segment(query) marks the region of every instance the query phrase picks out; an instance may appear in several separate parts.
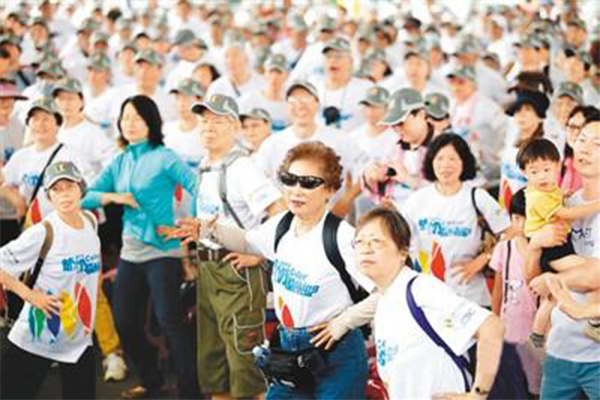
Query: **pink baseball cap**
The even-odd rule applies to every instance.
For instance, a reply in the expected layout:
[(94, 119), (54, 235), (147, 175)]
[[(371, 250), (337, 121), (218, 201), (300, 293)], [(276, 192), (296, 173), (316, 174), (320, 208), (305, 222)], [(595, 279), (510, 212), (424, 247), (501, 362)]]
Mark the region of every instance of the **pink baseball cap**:
[(4, 79), (0, 79), (0, 98), (13, 98), (16, 100), (27, 100), (27, 97), (23, 96), (18, 89), (14, 81)]

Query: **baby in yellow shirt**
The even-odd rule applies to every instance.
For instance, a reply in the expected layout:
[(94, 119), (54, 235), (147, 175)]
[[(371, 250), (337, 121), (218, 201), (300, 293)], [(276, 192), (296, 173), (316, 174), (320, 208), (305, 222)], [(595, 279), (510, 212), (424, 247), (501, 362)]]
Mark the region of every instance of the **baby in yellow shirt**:
[[(525, 191), (526, 203), (526, 220), (524, 230), (525, 235), (530, 238), (547, 224), (562, 220), (568, 223), (573, 220), (590, 217), (600, 212), (600, 201), (571, 207), (564, 206), (564, 194), (558, 186), (557, 181), (560, 168), (560, 155), (555, 145), (547, 139), (534, 139), (525, 145), (519, 152), (517, 156), (517, 162), (527, 177), (528, 183)], [(600, 265), (600, 260), (595, 258), (583, 257), (576, 254), (569, 234), (565, 244), (558, 246), (544, 249), (540, 259), (541, 272), (558, 272), (587, 264)], [(555, 303), (549, 299), (543, 299), (534, 320), (532, 336), (538, 335), (538, 343), (549, 327), (550, 315)], [(586, 332), (600, 342), (600, 329), (591, 327)], [(596, 302), (600, 302), (600, 289), (589, 293), (588, 298)]]

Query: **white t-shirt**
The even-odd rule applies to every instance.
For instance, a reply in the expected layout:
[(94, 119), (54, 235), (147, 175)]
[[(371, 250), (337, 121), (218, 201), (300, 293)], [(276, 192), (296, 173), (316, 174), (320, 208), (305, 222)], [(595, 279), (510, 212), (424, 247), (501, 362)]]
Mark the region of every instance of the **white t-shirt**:
[[(101, 265), (100, 250), (100, 242), (94, 226), (85, 217), (83, 230), (77, 230), (66, 224), (55, 212), (46, 217), (53, 227), (53, 241), (34, 287), (49, 293), (61, 296), (62, 305), (60, 315), (54, 315), (50, 320), (39, 310), (26, 303), (8, 336), (9, 340), (18, 347), (30, 353), (61, 362), (75, 363), (88, 346), (92, 345), (92, 335), (95, 324), (95, 315), (99, 273)], [(9, 243), (0, 249), (0, 264), (4, 271), (14, 276), (33, 268), (38, 258), (47, 232), (43, 224), (37, 224), (22, 233), (20, 237)]]
[(325, 122), (321, 111), (329, 107), (336, 107), (340, 112), (341, 122), (338, 128), (346, 131), (353, 130), (365, 122), (364, 114), (359, 103), (362, 100), (366, 97), (369, 88), (373, 86), (373, 82), (353, 77), (345, 87), (335, 90), (327, 89), (324, 77), (317, 76), (311, 79), (315, 86), (319, 94), (321, 115), (321, 120)]
[(276, 135), (272, 135), (265, 140), (262, 144), (256, 155), (256, 159), (259, 165), (266, 175), (274, 180), (277, 178), (277, 172), (289, 150), (299, 144), (312, 141), (319, 141), (332, 148), (341, 158), (341, 162), (345, 171), (350, 171), (354, 177), (358, 177), (357, 164), (361, 158), (360, 150), (348, 134), (339, 130), (319, 124), (313, 136), (307, 139), (301, 139), (296, 135), (293, 125)]
[(359, 148), (364, 161), (361, 165), (365, 166), (375, 162), (380, 162), (384, 160), (392, 154), (399, 140), (399, 136), (390, 128), (375, 136), (371, 135), (369, 132), (367, 123), (361, 125), (349, 133), (350, 137)]
[[(174, 97), (168, 94), (165, 90), (158, 86), (151, 98), (156, 103), (163, 121), (166, 122), (175, 120), (177, 115), (175, 101)], [(140, 94), (135, 83), (120, 88), (114, 91), (114, 94), (111, 113), (111, 120), (117, 121), (120, 113), (122, 104), (128, 97)]]
[(191, 131), (187, 132), (183, 132), (180, 127), (180, 121), (176, 120), (171, 122), (165, 123), (163, 129), (165, 146), (174, 150), (188, 165), (193, 170), (197, 169), (201, 160), (205, 153), (205, 151), (201, 142), (201, 134), (197, 128), (195, 128)]
[(408, 268), (403, 268), (393, 282), (382, 295), (378, 303), (374, 321), (374, 328), (378, 370), (382, 380), (386, 383), (390, 399), (429, 399), (435, 394), (450, 392), (465, 392), (463, 377), (459, 369), (447, 353), (433, 342), (414, 319), (408, 306), (406, 291), (409, 282), (413, 277), (418, 276), (412, 286), (412, 293), (416, 303), (423, 311), (430, 324), (435, 331), (457, 355), (465, 354), (474, 343), (473, 336), (491, 312), (455, 294), (449, 287), (433, 277), (421, 274)]
[[(266, 209), (282, 196), (277, 189), (264, 175), (249, 157), (241, 157), (232, 163), (227, 170), (226, 189), (227, 199), (245, 228), (249, 229), (258, 225), (265, 214)], [(236, 226), (235, 220), (225, 208), (219, 194), (219, 186), (221, 170), (220, 163), (209, 171), (202, 174), (201, 181), (196, 202), (196, 214), (201, 218), (211, 218), (219, 214), (219, 221), (225, 223)]]
[[(108, 132), (110, 128), (114, 128), (111, 125), (114, 121), (115, 116), (111, 114), (114, 108), (115, 96), (118, 96), (116, 90), (120, 90), (115, 88), (109, 88), (96, 97), (92, 96), (91, 91), (84, 86), (84, 93), (85, 103), (84, 114), (92, 120), (97, 123)], [(115, 126), (112, 133), (118, 132)]]
[(261, 91), (251, 91), (253, 92), (246, 93), (239, 99), (239, 108), (241, 112), (245, 112), (257, 107), (262, 108), (269, 112), (272, 122), (271, 126), (274, 133), (282, 131), (290, 124), (287, 104), (285, 100), (279, 101), (273, 101), (265, 97)]
[[(325, 215), (315, 227), (301, 236), (295, 235), (296, 218), (293, 219), (289, 230), (281, 239), (276, 254), (273, 250), (277, 225), (285, 213), (271, 218), (262, 225), (246, 233), (246, 241), (257, 251), (274, 263), (272, 277), (275, 310), (280, 323), (289, 328), (298, 328), (309, 327), (329, 320), (343, 311), (353, 303), (348, 291), (335, 267), (330, 264), (327, 258), (322, 239)], [(354, 229), (343, 220), (339, 227), (337, 237), (339, 249), (348, 273), (362, 286), (368, 291), (372, 291), (375, 285), (358, 271), (351, 243), (354, 236)]]
[(89, 163), (93, 170), (95, 175), (99, 174), (102, 169), (108, 165), (113, 158), (117, 151), (117, 147), (116, 143), (108, 138), (104, 130), (98, 125), (84, 119), (83, 121), (76, 126), (69, 128), (63, 125), (59, 130), (58, 135), (59, 141), (67, 145), (77, 152)]
[[(11, 117), (7, 126), (0, 127), (0, 168), (4, 166), (16, 151), (23, 146), (25, 128), (15, 116)], [(2, 197), (0, 197), (0, 219), (16, 219), (16, 210), (9, 201)]]
[(504, 209), (509, 209), (512, 197), (519, 190), (527, 186), (527, 176), (519, 169), (516, 158), (520, 148), (513, 146), (505, 149), (501, 161), (501, 173), (499, 199), (500, 204)]
[(232, 80), (226, 75), (220, 77), (211, 84), (208, 89), (205, 97), (208, 98), (214, 94), (219, 94), (226, 95), (234, 99), (239, 100), (244, 94), (256, 91), (261, 91), (265, 88), (266, 84), (265, 78), (251, 71), (250, 79), (242, 85), (234, 86)]
[[(38, 191), (36, 198), (31, 202), (31, 197), (39, 179), (42, 171), (51, 155), (59, 144), (56, 144), (42, 151), (38, 151), (32, 146), (21, 149), (17, 151), (5, 166), (2, 171), (4, 175), (6, 185), (17, 187), (20, 193), (31, 207), (31, 213), (34, 217), (34, 223), (42, 219), (52, 211), (53, 207), (42, 185)], [(88, 162), (81, 157), (78, 152), (67, 145), (63, 145), (54, 158), (52, 162), (61, 161), (71, 161), (77, 166), (87, 182), (91, 184), (94, 174)]]
[[(461, 283), (458, 275), (452, 276), (451, 267), (462, 261), (475, 259), (479, 254), (480, 246), (481, 229), (477, 222), (476, 212), (471, 197), (472, 183), (465, 182), (459, 192), (451, 196), (445, 196), (439, 193), (434, 184), (429, 185), (417, 191), (399, 208), (411, 227), (412, 238), (411, 245), (411, 253), (417, 270), (427, 274), (432, 274), (444, 281), (459, 295), (482, 306), (490, 306), (490, 296), (484, 276), (479, 272), (469, 283)], [(511, 225), (508, 215), (486, 191), (478, 189), (475, 196), (477, 205), (492, 230), (496, 233), (500, 233)]]
[[(574, 320), (555, 307), (552, 314), (552, 322), (547, 344), (547, 353), (556, 358), (576, 362), (600, 362), (600, 345), (595, 341), (587, 336), (584, 332), (588, 324), (588, 320)], [(587, 218), (576, 220), (571, 223), (571, 238), (576, 254), (586, 257), (600, 258), (600, 213)], [(566, 206), (573, 206), (582, 205), (590, 202), (583, 199), (581, 190), (566, 200)], [(572, 295), (579, 304), (589, 301), (585, 294), (572, 291)]]

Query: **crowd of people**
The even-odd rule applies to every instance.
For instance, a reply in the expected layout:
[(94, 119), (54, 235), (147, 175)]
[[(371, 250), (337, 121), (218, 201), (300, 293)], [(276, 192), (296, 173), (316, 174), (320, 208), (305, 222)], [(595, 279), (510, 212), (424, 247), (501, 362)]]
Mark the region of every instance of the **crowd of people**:
[[(441, 1), (405, 2), (246, 2), (41, 0), (5, 2), (0, 7), (0, 329), (8, 333), (1, 346), (0, 398), (44, 398), (39, 389), (53, 364), (59, 367), (64, 399), (96, 398), (95, 336), (102, 358), (103, 385), (133, 375), (139, 382), (121, 393), (121, 398), (164, 398), (171, 394), (161, 359), (167, 358), (180, 398), (483, 399), (487, 398), (600, 399), (600, 6), (593, 0), (542, 0), (535, 2), (466, 2), (466, 13)], [(153, 333), (165, 338), (167, 352), (152, 340)], [(192, 287), (192, 305), (181, 294)]]

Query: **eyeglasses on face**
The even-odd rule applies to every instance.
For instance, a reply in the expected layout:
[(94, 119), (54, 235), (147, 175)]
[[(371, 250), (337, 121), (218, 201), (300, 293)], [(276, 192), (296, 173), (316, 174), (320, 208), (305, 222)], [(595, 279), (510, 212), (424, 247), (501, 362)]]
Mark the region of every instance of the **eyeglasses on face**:
[(325, 180), (322, 178), (314, 176), (301, 176), (293, 174), (289, 172), (282, 172), (279, 177), (282, 184), (287, 187), (294, 187), (299, 184), (301, 188), (305, 189), (312, 190), (324, 184)]
[(364, 238), (357, 238), (352, 241), (352, 247), (355, 249), (363, 249), (368, 248), (371, 250), (378, 250), (384, 248), (386, 245), (386, 241), (382, 239), (378, 238), (372, 238), (368, 239)]

